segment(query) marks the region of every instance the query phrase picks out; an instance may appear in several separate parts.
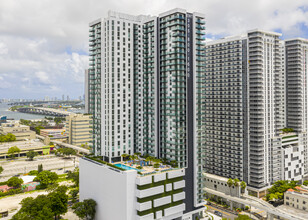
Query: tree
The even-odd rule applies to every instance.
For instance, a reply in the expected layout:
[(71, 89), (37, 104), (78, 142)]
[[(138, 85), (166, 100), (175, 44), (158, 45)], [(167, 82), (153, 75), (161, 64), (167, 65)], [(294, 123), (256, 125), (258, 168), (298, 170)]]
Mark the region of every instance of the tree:
[(28, 197), (22, 200), (20, 204), (22, 205), (21, 209), (12, 217), (12, 220), (25, 220), (29, 219), (38, 220), (42, 219), (47, 220), (52, 220), (54, 215), (51, 208), (50, 209), (51, 204), (49, 198), (45, 195), (40, 195), (35, 198), (31, 197)]
[(268, 189), (268, 193), (269, 192), (266, 196), (266, 200), (268, 201), (275, 200), (283, 200), (283, 196), (284, 192), (285, 192), (289, 189), (295, 189), (296, 186), (300, 186), (299, 185), (297, 181), (279, 180), (274, 183), (271, 188)]
[(11, 133), (9, 133), (6, 135), (8, 142), (16, 141), (16, 136)]
[(227, 182), (227, 184), (230, 188), (233, 184), (233, 181), (230, 177)]
[(61, 214), (65, 214), (67, 212), (67, 208), (68, 196), (66, 193), (68, 189), (66, 186), (59, 186), (59, 187), (55, 189), (55, 190), (48, 194), (48, 199), (49, 199), (51, 204), (50, 206), (52, 211), (55, 218), (55, 219), (59, 219)]
[(234, 183), (232, 179), (230, 177), (227, 182), (227, 186), (228, 184), (230, 191), (230, 195), (231, 193), (231, 187), (233, 184)]
[(76, 155), (76, 151), (74, 149), (70, 148), (61, 148), (56, 151), (61, 155), (66, 156)]
[(177, 167), (177, 161), (175, 160), (171, 160), (173, 161), (170, 161), (172, 167)]
[(0, 175), (2, 173), (4, 169), (2, 168), (4, 167), (0, 166)]
[(16, 146), (12, 146), (14, 147), (10, 147), (8, 150), (8, 155), (12, 158), (14, 158), (16, 153), (19, 153), (21, 150)]
[(76, 187), (79, 187), (79, 170), (78, 168), (73, 171), (74, 172), (69, 171), (67, 175), (67, 179), (72, 180), (75, 184)]
[(287, 133), (294, 132), (294, 129), (292, 128), (284, 128), (280, 130), (284, 133)]
[[(308, 180), (305, 180), (303, 183), (303, 185), (308, 186)], [(0, 169), (1, 171), (1, 167)], [(0, 173), (1, 173), (1, 172), (0, 171)]]
[(38, 175), (38, 171), (36, 170), (31, 170), (29, 173), (29, 175), (32, 175), (37, 176)]
[(38, 166), (38, 173), (42, 172), (43, 170), (43, 165), (41, 164), (39, 165)]
[(62, 118), (56, 117), (55, 116), (54, 121), (57, 125), (61, 123), (63, 123), (61, 122), (65, 119)]
[(42, 126), (36, 126), (34, 129), (36, 133), (36, 134), (40, 135), (40, 130), (45, 128)]
[(238, 187), (240, 182), (240, 180), (236, 178), (236, 179), (233, 180), (233, 185), (236, 187)]
[(11, 187), (18, 188), (20, 188), (22, 183), (23, 183), (23, 180), (20, 178), (16, 177), (12, 177), (7, 181), (7, 185)]
[(130, 155), (130, 159), (134, 161), (132, 162), (135, 163), (135, 160), (138, 159), (138, 156), (134, 155)]
[(48, 185), (51, 184), (55, 183), (58, 178), (58, 175), (54, 172), (47, 171), (43, 171), (39, 173), (34, 180), (35, 181), (40, 182), (40, 188), (47, 188)]
[(32, 150), (30, 152), (29, 150), (26, 154), (27, 158), (29, 158), (30, 161), (33, 161), (33, 158), (38, 155), (38, 153)]
[(77, 199), (79, 191), (78, 189), (74, 189), (70, 190), (69, 194), (70, 194), (72, 198), (72, 202), (75, 203)]
[(245, 182), (243, 181), (242, 180), (240, 184), (241, 190), (241, 192), (244, 193), (247, 186)]
[(129, 156), (128, 154), (123, 154), (121, 155), (122, 159), (122, 160), (126, 161)]
[(96, 202), (92, 199), (87, 199), (82, 202), (79, 202), (73, 205), (72, 209), (73, 209), (75, 214), (79, 217), (83, 219), (89, 220), (93, 220), (95, 218), (96, 208)]

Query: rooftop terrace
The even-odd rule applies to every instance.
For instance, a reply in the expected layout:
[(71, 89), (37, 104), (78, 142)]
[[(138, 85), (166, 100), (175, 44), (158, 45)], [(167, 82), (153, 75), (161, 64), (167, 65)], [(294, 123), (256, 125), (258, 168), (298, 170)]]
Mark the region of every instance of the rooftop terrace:
[(121, 161), (119, 162), (110, 163), (103, 161), (100, 157), (90, 156), (84, 156), (89, 159), (109, 166), (122, 171), (136, 170), (137, 171), (139, 175), (143, 176), (161, 173), (174, 170), (178, 170), (179, 168), (172, 167), (171, 165), (160, 163), (155, 163), (148, 161), (144, 158), (139, 157), (138, 159), (134, 160)]

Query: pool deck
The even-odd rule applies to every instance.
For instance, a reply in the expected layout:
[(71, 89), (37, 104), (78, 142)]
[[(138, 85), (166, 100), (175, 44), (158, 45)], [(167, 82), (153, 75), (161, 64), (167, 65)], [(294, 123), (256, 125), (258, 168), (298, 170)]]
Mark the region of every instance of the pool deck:
[(163, 171), (168, 170), (174, 169), (169, 165), (165, 165), (161, 164), (159, 168), (154, 168), (154, 166), (150, 166), (146, 165), (147, 166), (142, 166), (142, 170), (136, 168), (140, 165), (140, 160), (136, 160), (135, 163), (134, 163), (130, 161), (117, 162), (113, 163), (114, 165), (119, 164), (121, 164), (138, 170), (142, 174), (146, 174), (158, 172), (158, 173)]

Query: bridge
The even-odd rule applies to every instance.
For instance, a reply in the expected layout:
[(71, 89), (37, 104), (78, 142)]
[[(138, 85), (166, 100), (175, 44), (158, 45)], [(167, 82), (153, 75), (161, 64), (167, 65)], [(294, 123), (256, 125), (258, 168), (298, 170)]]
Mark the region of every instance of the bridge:
[(65, 117), (73, 113), (56, 109), (51, 108), (35, 107), (21, 107), (23, 108), (19, 108), (16, 110), (23, 113), (36, 114), (51, 116), (64, 117)]
[[(65, 147), (67, 148), (71, 148), (75, 150), (79, 153), (80, 152), (86, 154), (90, 154), (90, 151), (87, 149), (73, 145), (65, 143), (58, 141), (56, 141), (52, 140), (53, 143), (59, 146)], [(46, 137), (40, 135), (36, 135), (37, 138), (42, 140), (44, 141)]]
[(229, 201), (251, 206), (265, 211), (269, 214), (268, 217), (269, 219), (273, 219), (274, 216), (278, 216), (283, 218), (285, 219), (300, 220), (304, 220), (306, 219), (299, 216), (296, 216), (293, 214), (287, 212), (266, 202), (261, 199), (251, 196), (244, 194), (240, 197), (231, 196), (221, 192), (205, 187), (204, 191), (217, 196), (228, 200)]

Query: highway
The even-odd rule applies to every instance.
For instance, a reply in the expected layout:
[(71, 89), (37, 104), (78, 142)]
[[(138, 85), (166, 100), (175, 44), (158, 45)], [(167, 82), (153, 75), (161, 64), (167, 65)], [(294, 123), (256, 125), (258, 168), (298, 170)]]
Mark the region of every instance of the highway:
[[(79, 152), (81, 152), (85, 154), (90, 154), (90, 151), (87, 149), (73, 145), (65, 143), (58, 141), (56, 141), (52, 140), (53, 143), (63, 147), (71, 148)], [(36, 135), (37, 138), (43, 140), (45, 139), (45, 137), (40, 135)]]
[(25, 113), (35, 114), (39, 114), (53, 116), (64, 117), (69, 115), (73, 113), (71, 112), (65, 111), (57, 109), (50, 108), (34, 107), (21, 107), (23, 108), (18, 108), (17, 111)]

